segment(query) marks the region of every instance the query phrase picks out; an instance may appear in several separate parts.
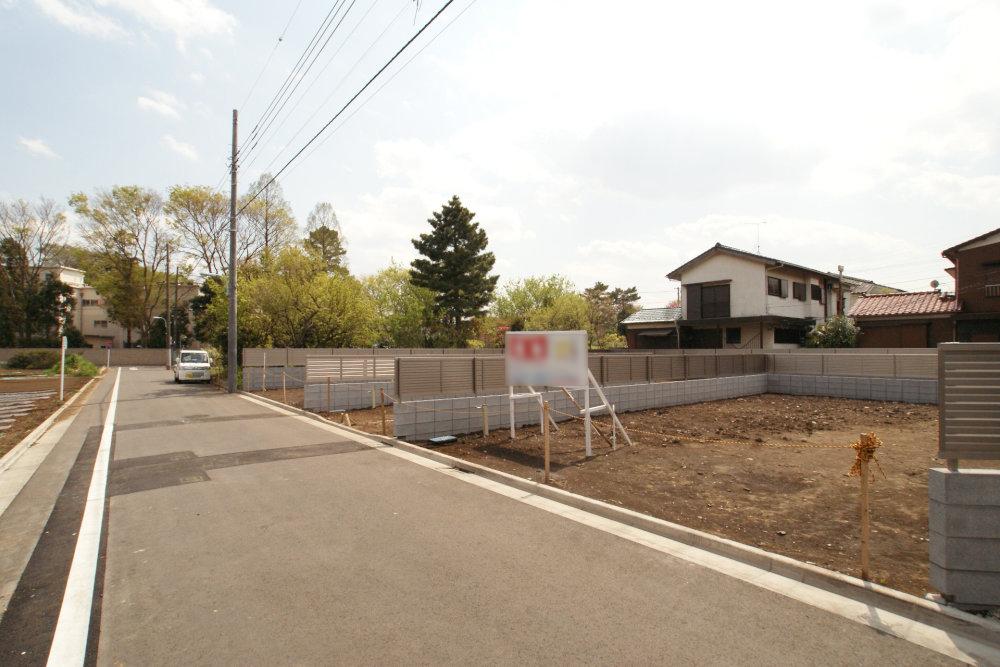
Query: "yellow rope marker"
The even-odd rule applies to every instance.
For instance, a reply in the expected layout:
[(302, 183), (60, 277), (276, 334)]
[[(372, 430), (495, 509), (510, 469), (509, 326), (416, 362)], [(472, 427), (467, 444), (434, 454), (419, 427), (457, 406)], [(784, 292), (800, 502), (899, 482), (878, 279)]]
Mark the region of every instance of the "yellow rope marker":
[(862, 433), (859, 438), (852, 446), (856, 451), (856, 459), (849, 473), (852, 476), (860, 476), (861, 485), (860, 496), (861, 531), (861, 572), (862, 580), (870, 581), (870, 519), (869, 486), (871, 479), (869, 463), (874, 460), (880, 471), (885, 476), (875, 456), (875, 451), (883, 444), (874, 432), (869, 433)]

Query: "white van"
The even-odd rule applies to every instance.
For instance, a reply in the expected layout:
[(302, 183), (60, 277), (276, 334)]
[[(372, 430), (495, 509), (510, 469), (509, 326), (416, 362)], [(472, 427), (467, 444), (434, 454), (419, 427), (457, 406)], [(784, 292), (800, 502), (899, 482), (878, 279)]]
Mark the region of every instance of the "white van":
[(175, 382), (193, 381), (211, 382), (211, 360), (207, 352), (200, 350), (181, 350), (175, 360), (173, 367)]

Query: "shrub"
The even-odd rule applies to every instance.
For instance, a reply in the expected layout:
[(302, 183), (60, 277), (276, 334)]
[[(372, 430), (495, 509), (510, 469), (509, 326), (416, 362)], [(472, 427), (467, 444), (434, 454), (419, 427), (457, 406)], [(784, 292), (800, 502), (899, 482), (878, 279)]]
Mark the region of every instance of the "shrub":
[(847, 348), (856, 347), (859, 329), (852, 320), (845, 316), (841, 315), (832, 318), (821, 324), (816, 325), (807, 335), (806, 342), (807, 347), (822, 348)]
[(46, 369), (59, 362), (60, 355), (58, 351), (40, 350), (36, 350), (17, 353), (10, 358), (7, 363), (7, 367), (13, 369)]
[[(99, 368), (79, 354), (68, 354), (65, 360), (65, 373), (67, 376), (84, 377), (95, 377), (99, 372)], [(46, 375), (59, 375), (60, 371), (60, 364), (57, 356), (56, 362), (46, 371)]]

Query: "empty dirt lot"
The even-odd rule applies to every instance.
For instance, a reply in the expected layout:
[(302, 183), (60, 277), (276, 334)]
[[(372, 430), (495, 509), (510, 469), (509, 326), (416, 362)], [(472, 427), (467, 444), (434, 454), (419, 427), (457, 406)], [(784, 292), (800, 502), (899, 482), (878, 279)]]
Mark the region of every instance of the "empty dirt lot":
[[(29, 377), (13, 377), (9, 375), (0, 381), (0, 393), (15, 393), (45, 391), (53, 391), (53, 396), (36, 401), (28, 414), (20, 417), (6, 430), (0, 432), (0, 456), (6, 453), (58, 408), (60, 404), (58, 396), (59, 378), (35, 376)], [(85, 384), (90, 378), (66, 377), (64, 394), (67, 400), (79, 388)]]
[[(872, 486), (872, 560), (874, 581), (916, 594), (928, 592), (927, 469), (936, 465), (937, 407), (786, 395), (763, 395), (737, 399), (620, 415), (636, 444), (613, 451), (595, 434), (593, 460), (584, 459), (581, 423), (564, 421), (552, 436), (552, 484), (572, 491), (832, 569), (858, 576), (858, 478), (847, 476), (856, 454), (849, 446), (862, 432), (875, 431), (884, 443), (877, 456), (886, 477), (878, 475)], [(493, 431), (486, 440), (480, 435), (465, 436), (438, 451), (534, 480), (541, 480), (542, 442), (537, 427), (518, 429), (518, 439), (511, 443), (507, 431)], [(382, 428), (377, 409), (351, 412), (352, 425), (376, 433)], [(606, 417), (594, 420), (607, 433)]]

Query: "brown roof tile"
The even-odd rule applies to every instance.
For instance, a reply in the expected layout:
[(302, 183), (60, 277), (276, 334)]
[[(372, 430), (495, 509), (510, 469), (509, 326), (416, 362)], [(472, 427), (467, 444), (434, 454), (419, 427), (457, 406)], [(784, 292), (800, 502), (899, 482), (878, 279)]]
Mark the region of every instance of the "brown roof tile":
[(955, 313), (960, 310), (959, 303), (954, 296), (944, 295), (936, 291), (888, 294), (864, 296), (855, 302), (848, 315), (853, 318), (862, 317), (880, 317), (906, 315), (923, 315)]

